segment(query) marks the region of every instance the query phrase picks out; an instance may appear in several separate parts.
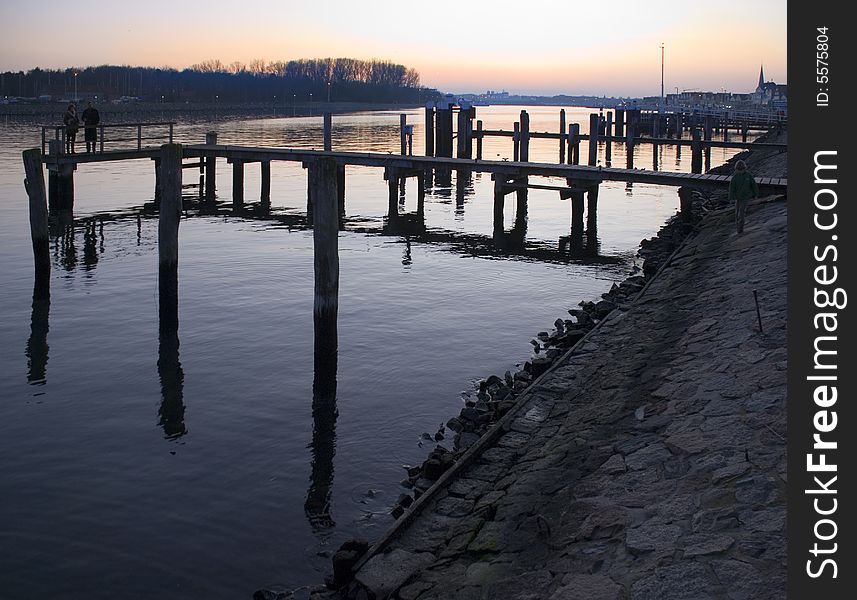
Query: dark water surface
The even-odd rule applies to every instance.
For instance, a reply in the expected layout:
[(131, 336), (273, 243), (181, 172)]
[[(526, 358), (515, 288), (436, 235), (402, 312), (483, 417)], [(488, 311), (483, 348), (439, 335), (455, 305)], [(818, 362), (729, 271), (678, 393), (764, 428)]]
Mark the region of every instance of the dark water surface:
[[(426, 196), (425, 234), (407, 238), (385, 228), (387, 188), (380, 169), (347, 168), (347, 227), (340, 237), (339, 353), (336, 368), (316, 375), (335, 387), (338, 413), (313, 412), (313, 233), (304, 228), (306, 172), (294, 162), (272, 164), (272, 218), (262, 218), (253, 206), (244, 217), (230, 214), (231, 170), (221, 161), (217, 181), (222, 214), (200, 216), (192, 209), (180, 225), (179, 336), (158, 337), (157, 215), (141, 209), (154, 196), (152, 161), (83, 165), (77, 170), (75, 223), (51, 239), (52, 266), (50, 302), (33, 301), (33, 275), (20, 150), (40, 143), (33, 124), (0, 123), (0, 261), (0, 598), (248, 598), (259, 587), (318, 584), (329, 567), (328, 554), (349, 536), (376, 538), (393, 522), (387, 513), (400, 492), (401, 465), (421, 462), (430, 448), (417, 445), (422, 431), (432, 432), (461, 408), (461, 394), (490, 373), (500, 374), (530, 357), (529, 340), (581, 300), (595, 298), (628, 273), (640, 240), (653, 234), (678, 207), (675, 189), (606, 183), (599, 196), (598, 254), (613, 260), (569, 260), (556, 253), (558, 238), (569, 233), (569, 204), (550, 191), (530, 190), (526, 247), (504, 257), (491, 246), (493, 186), (489, 176), (475, 174), (456, 191), (457, 177), (435, 184)], [(180, 141), (201, 142), (207, 129), (217, 129), (220, 143), (321, 147), (320, 117), (213, 123), (180, 123), (175, 130)], [(398, 151), (398, 113), (375, 113), (334, 117), (334, 149)], [(521, 107), (479, 107), (486, 129), (510, 129)], [(558, 108), (530, 107), (531, 131), (557, 130)], [(557, 161), (557, 142), (532, 140), (531, 160)], [(662, 147), (662, 167), (687, 171), (690, 157)], [(259, 166), (246, 166), (245, 199), (258, 200)], [(485, 158), (510, 157), (511, 140), (486, 141)], [(409, 121), (417, 124), (414, 148), (422, 150), (422, 111), (410, 111)], [(588, 128), (588, 109), (568, 109), (570, 120)], [(404, 210), (415, 211), (415, 180), (407, 182)], [(651, 151), (638, 149), (637, 166), (651, 165)], [(623, 148), (615, 146), (613, 162), (624, 167)], [(514, 202), (507, 202), (506, 227), (514, 221)], [(713, 165), (732, 155), (715, 149)], [(186, 182), (195, 182), (196, 171), (185, 171)]]

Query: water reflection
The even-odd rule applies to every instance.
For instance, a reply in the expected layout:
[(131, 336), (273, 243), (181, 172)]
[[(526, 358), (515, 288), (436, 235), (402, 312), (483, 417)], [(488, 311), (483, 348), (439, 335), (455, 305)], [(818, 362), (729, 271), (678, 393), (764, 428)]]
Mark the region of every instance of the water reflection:
[(161, 267), (159, 271), (159, 348), (157, 366), (160, 381), (162, 398), (158, 413), (158, 424), (163, 428), (165, 439), (176, 439), (186, 434), (187, 430), (184, 421), (185, 408), (183, 399), (184, 389), (184, 374), (179, 356), (178, 315), (178, 291), (177, 270)]
[(34, 286), (31, 319), (31, 331), (26, 346), (25, 352), (27, 359), (27, 382), (32, 385), (42, 385), (46, 383), (46, 370), (48, 359), (49, 347), (47, 340), (49, 329), (50, 296), (49, 291), (49, 275), (36, 278)]
[(311, 451), (311, 467), (310, 484), (303, 509), (314, 532), (336, 526), (331, 514), (331, 496), (334, 473), (334, 464), (336, 433), (336, 422), (338, 415), (336, 399), (337, 389), (338, 342), (337, 323), (337, 314), (335, 310), (317, 311), (314, 316), (314, 370), (312, 407), (313, 425), (312, 439), (309, 447)]

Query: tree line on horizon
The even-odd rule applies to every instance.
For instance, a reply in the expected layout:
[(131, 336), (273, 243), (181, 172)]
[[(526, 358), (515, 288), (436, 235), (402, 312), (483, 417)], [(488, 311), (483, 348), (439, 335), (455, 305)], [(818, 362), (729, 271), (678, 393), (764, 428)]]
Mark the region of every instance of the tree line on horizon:
[(106, 65), (79, 68), (47, 69), (35, 68), (28, 71), (9, 71), (0, 73), (0, 97), (72, 99), (77, 85), (77, 97), (110, 101), (124, 97), (156, 102), (283, 102), (330, 101), (422, 102), (440, 97), (438, 90), (421, 87), (419, 74), (415, 69), (383, 60), (362, 60), (346, 58), (326, 58), (268, 62), (259, 58), (245, 64), (237, 61), (227, 64), (215, 59), (207, 60), (184, 69)]

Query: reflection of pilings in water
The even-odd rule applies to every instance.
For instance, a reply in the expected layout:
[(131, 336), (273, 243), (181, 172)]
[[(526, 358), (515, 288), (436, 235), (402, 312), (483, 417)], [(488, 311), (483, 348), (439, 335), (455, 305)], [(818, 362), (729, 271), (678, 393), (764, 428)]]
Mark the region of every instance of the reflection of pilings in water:
[(89, 271), (93, 270), (97, 264), (98, 260), (98, 254), (96, 244), (98, 236), (96, 230), (96, 222), (92, 220), (84, 222), (84, 239), (83, 260), (84, 270)]
[(452, 186), (452, 172), (450, 169), (438, 168), (435, 171), (435, 177), (436, 195), (443, 198), (451, 198), (452, 194), (451, 190)]
[[(335, 447), (336, 397), (336, 371), (338, 346), (337, 325), (339, 277), (338, 238), (338, 211), (335, 161), (328, 159), (319, 159), (309, 164), (309, 178), (315, 205), (314, 250), (315, 295), (314, 300), (314, 358), (313, 409), (314, 425), (313, 429), (311, 483), (305, 504), (305, 513), (314, 529), (333, 526), (334, 522), (330, 514), (330, 503)], [(398, 188), (395, 176), (388, 179), (391, 195)]]
[(597, 183), (588, 190), (588, 198), (586, 232), (586, 243), (584, 251), (587, 256), (598, 256), (599, 247), (597, 233), (597, 211), (599, 187)]
[(49, 277), (37, 275), (35, 279), (32, 305), (31, 322), (31, 331), (26, 345), (27, 369), (27, 379), (29, 384), (34, 385), (44, 384), (46, 380), (46, 370), (49, 348), (47, 341), (49, 329), (50, 294), (50, 282)]
[[(184, 420), (185, 406), (183, 400), (184, 373), (179, 356), (179, 343), (178, 330), (166, 327), (162, 317), (159, 336), (159, 351), (157, 365), (161, 388), (162, 401), (158, 411), (158, 424), (163, 428), (165, 439), (176, 439), (187, 433)], [(162, 300), (162, 316), (163, 314), (163, 298)]]
[(313, 400), (312, 406), (313, 424), (312, 440), (310, 447), (312, 456), (310, 482), (304, 506), (306, 516), (314, 530), (332, 527), (335, 523), (331, 514), (331, 496), (334, 473), (337, 409), (336, 399), (337, 385), (337, 331), (336, 314), (329, 312), (326, 316), (315, 315), (314, 320), (315, 334)]
[(77, 262), (77, 251), (75, 245), (75, 229), (73, 224), (67, 225), (62, 229), (62, 233), (60, 237), (60, 256), (61, 264), (66, 271), (71, 272), (76, 268)]
[[(523, 250), (526, 238), (528, 203), (528, 189), (524, 187), (508, 188), (510, 181), (507, 175), (494, 174), (494, 202), (493, 235), (494, 248), (503, 252), (518, 251)], [(505, 197), (513, 188), (516, 194), (516, 205), (514, 225), (509, 232), (505, 231), (504, 217)], [(522, 177), (511, 180), (516, 185), (526, 186), (528, 177)]]
[(472, 172), (468, 170), (456, 170), (456, 186), (455, 190), (456, 208), (455, 214), (460, 216), (464, 214), (464, 206), (468, 191), (472, 190)]

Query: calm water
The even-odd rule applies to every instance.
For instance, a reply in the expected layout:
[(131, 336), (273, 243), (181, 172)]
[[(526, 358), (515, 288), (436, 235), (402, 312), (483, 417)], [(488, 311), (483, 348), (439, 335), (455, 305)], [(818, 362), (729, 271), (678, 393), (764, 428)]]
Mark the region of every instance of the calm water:
[[(466, 181), (436, 179), (425, 199), (425, 234), (407, 238), (385, 228), (387, 188), (380, 169), (347, 168), (347, 226), (340, 238), (341, 276), (338, 369), (319, 375), (335, 383), (338, 415), (313, 414), (313, 284), (312, 233), (304, 228), (306, 173), (297, 163), (272, 164), (271, 218), (230, 215), (231, 170), (220, 162), (217, 184), (222, 214), (199, 216), (192, 210), (180, 227), (179, 339), (158, 339), (157, 218), (141, 208), (153, 198), (151, 161), (82, 165), (76, 173), (75, 225), (50, 241), (53, 261), (50, 304), (33, 302), (32, 262), (20, 150), (39, 144), (34, 125), (0, 123), (0, 365), (0, 598), (247, 598), (259, 587), (317, 584), (329, 567), (328, 554), (349, 536), (376, 538), (393, 522), (387, 513), (400, 492), (401, 466), (423, 460), (429, 448), (419, 446), (419, 436), (458, 412), (462, 393), (491, 373), (501, 374), (530, 356), (529, 340), (580, 300), (594, 298), (628, 273), (640, 239), (652, 235), (677, 208), (676, 190), (642, 185), (604, 184), (599, 197), (598, 254), (613, 260), (567, 260), (556, 253), (558, 238), (569, 233), (569, 206), (552, 191), (530, 190), (525, 247), (503, 257), (492, 248), (492, 181), (476, 173)], [(321, 147), (320, 117), (212, 123), (181, 123), (175, 131), (181, 141), (200, 142), (208, 129), (217, 129), (220, 143)], [(398, 151), (398, 113), (375, 113), (334, 117), (334, 149)], [(479, 107), (486, 129), (510, 129), (520, 107)], [(559, 109), (530, 107), (531, 131), (557, 130)], [(531, 160), (557, 161), (557, 142), (532, 140)], [(678, 158), (673, 147), (660, 149), (663, 168), (689, 170), (689, 151)], [(511, 157), (510, 139), (491, 139), (485, 143), (485, 159)], [(247, 165), (245, 200), (258, 199), (259, 166)], [(422, 111), (411, 111), (416, 149), (423, 149)], [(403, 212), (416, 210), (415, 179), (405, 189)], [(570, 119), (588, 129), (588, 109), (568, 109)], [(651, 152), (638, 148), (637, 167), (651, 165)], [(613, 162), (624, 167), (624, 150), (616, 145)], [(507, 229), (514, 220), (514, 202), (507, 202)], [(715, 149), (713, 165), (732, 155)], [(185, 182), (195, 182), (196, 171), (188, 170)]]

